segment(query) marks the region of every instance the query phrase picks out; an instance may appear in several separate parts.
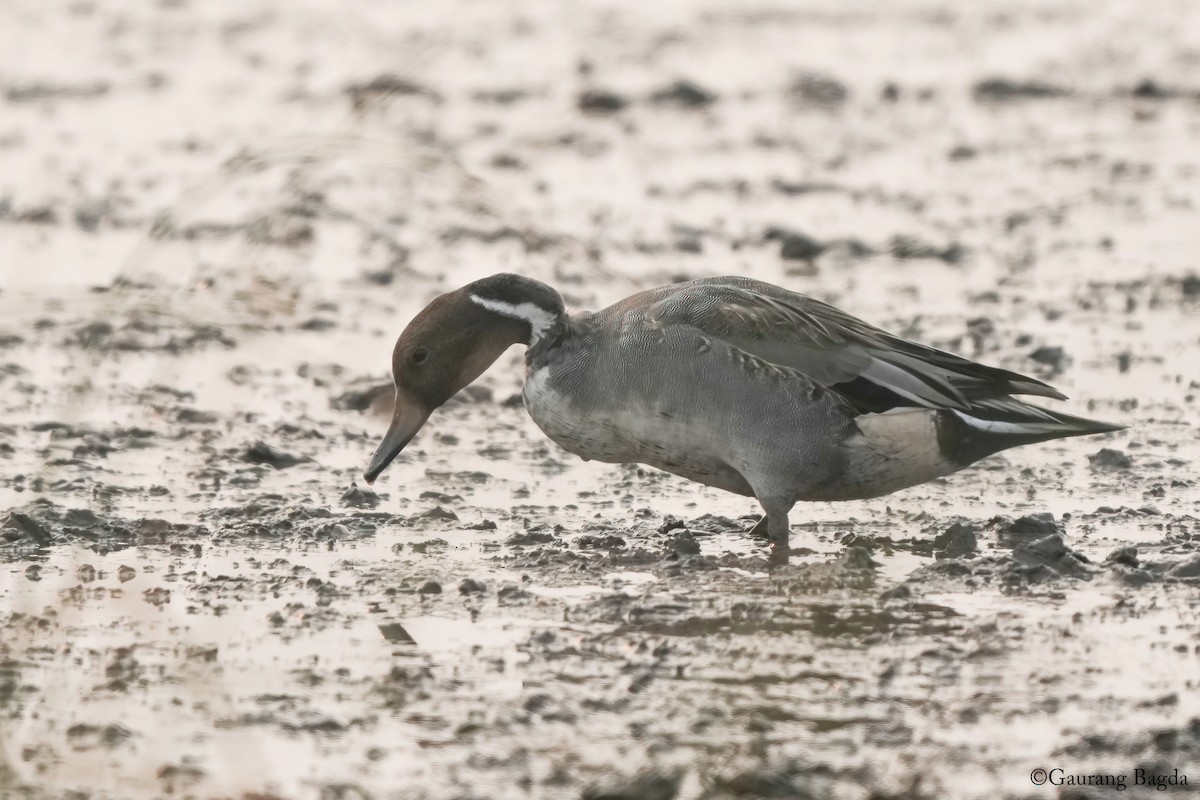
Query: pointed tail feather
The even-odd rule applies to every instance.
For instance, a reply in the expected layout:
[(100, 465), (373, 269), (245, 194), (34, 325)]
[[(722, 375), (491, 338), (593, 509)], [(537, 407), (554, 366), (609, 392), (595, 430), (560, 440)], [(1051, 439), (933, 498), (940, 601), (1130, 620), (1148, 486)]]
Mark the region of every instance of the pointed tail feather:
[(960, 463), (967, 464), (998, 451), (1021, 445), (1068, 437), (1113, 432), (1124, 430), (1127, 426), (1079, 417), (1049, 410), (1011, 398), (1000, 398), (974, 402), (969, 411), (956, 411), (944, 412), (941, 440), (943, 452)]

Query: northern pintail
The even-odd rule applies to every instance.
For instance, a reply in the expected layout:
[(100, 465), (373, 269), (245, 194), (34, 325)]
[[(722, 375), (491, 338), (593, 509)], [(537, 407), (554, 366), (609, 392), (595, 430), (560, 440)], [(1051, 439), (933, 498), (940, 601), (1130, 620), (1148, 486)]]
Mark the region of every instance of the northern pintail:
[(639, 292), (599, 312), (567, 315), (561, 295), (545, 283), (512, 274), (497, 274), (437, 297), (411, 321), (396, 343), (392, 357), (396, 396), (394, 418), (363, 476), (372, 483), (421, 428), (432, 412), (473, 381), (512, 344), (527, 344), (523, 400), (533, 420), (555, 443), (584, 459), (621, 463), (637, 462), (758, 500), (774, 555), (787, 554), (790, 510), (798, 500), (845, 500), (875, 497), (944, 476), (1005, 448), (1057, 438), (1122, 430), (1121, 426), (1049, 411), (1014, 398), (1015, 394), (1067, 399), (1044, 382), (896, 337), (818, 300), (763, 282), (741, 277), (705, 278)]

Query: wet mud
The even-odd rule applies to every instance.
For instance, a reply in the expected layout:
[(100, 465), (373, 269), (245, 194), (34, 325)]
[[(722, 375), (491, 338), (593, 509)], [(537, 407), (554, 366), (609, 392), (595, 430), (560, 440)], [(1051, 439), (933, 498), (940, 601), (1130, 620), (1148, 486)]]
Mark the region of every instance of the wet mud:
[[(1188, 3), (945, 4), (453, 3), (438, 5), (193, 2), (16, 2), (0, 16), (0, 369), (0, 796), (16, 798), (963, 798), (1092, 797), (1116, 790), (1032, 785), (1033, 769), (1128, 776), (1128, 797), (1162, 795), (1132, 775), (1200, 777), (1200, 490), (1197, 486), (1200, 320), (1198, 12)], [(504, 269), (552, 282), (574, 307), (596, 308), (649, 285), (715, 274), (744, 274), (804, 291), (907, 336), (1051, 381), (1072, 398), (1062, 409), (1129, 425), (1128, 431), (1011, 450), (953, 476), (877, 500), (796, 507), (792, 564), (769, 567), (755, 503), (639, 466), (583, 463), (543, 438), (521, 407), (516, 349), (439, 412), (373, 488), (358, 477), (388, 420), (390, 344), (408, 319), (437, 293)]]

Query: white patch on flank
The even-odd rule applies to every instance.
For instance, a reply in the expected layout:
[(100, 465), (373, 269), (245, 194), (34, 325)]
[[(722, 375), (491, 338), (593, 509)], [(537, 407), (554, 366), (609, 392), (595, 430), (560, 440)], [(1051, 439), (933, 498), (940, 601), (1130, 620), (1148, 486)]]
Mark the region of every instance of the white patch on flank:
[(1054, 423), (1019, 423), (981, 419), (971, 416), (959, 411), (953, 411), (964, 423), (974, 428), (989, 433), (1006, 434), (1034, 433), (1051, 430), (1055, 427)]
[(509, 317), (523, 320), (529, 323), (531, 327), (531, 345), (536, 343), (555, 321), (555, 315), (532, 303), (526, 303), (514, 304), (485, 298), (472, 294), (469, 299), (484, 308)]
[(899, 458), (922, 462), (942, 459), (938, 444), (935, 420), (937, 413), (926, 409), (898, 408), (884, 412), (860, 415), (856, 420), (858, 427), (874, 449), (891, 458)]
[(858, 441), (865, 445), (855, 450), (848, 480), (857, 480), (873, 492), (879, 494), (924, 482), (952, 471), (953, 467), (942, 454), (937, 435), (936, 420), (937, 412), (925, 409), (905, 408), (858, 416), (855, 422), (864, 437)]

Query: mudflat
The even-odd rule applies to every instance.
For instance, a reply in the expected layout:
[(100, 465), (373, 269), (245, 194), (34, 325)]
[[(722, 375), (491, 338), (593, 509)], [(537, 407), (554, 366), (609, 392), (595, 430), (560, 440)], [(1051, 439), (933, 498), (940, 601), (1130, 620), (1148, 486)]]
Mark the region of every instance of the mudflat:
[[(1135, 773), (1200, 781), (1200, 507), (1197, 396), (1200, 390), (1198, 10), (1193, 2), (948, 3), (446, 2), (440, 4), (17, 0), (0, 7), (0, 793), (3, 798), (978, 798), (1047, 796), (1069, 777), (1122, 776), (1136, 798)], [(749, 538), (758, 505), (642, 467), (583, 463), (543, 438), (520, 405), (521, 353), (514, 349), (463, 395), (439, 411), (374, 488), (358, 478), (390, 415), (389, 349), (408, 319), (436, 294), (496, 271), (518, 271), (555, 285), (575, 308), (598, 308), (642, 288), (705, 275), (744, 274), (808, 293), (900, 334), (1052, 382), (1072, 399), (1053, 408), (1130, 425), (1128, 431), (1012, 450), (945, 479), (876, 500), (795, 507), (792, 564), (768, 570), (765, 543)]]

